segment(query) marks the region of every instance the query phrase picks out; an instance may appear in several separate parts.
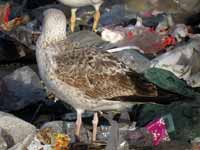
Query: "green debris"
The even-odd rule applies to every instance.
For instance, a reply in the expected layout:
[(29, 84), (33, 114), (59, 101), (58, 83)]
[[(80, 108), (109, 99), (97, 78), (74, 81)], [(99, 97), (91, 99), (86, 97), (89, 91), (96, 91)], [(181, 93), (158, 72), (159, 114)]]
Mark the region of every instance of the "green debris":
[(178, 78), (172, 73), (166, 70), (157, 68), (151, 68), (147, 70), (146, 70), (144, 74), (145, 78), (159, 87), (165, 90), (170, 91), (174, 93), (180, 94), (180, 95), (188, 97), (193, 97), (197, 94), (189, 87), (188, 86), (185, 81), (181, 80)]

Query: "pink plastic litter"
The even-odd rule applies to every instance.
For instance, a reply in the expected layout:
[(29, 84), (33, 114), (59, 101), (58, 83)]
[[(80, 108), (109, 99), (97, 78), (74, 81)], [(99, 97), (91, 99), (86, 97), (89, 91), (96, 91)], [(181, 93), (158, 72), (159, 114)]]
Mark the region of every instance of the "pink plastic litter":
[(170, 141), (170, 140), (167, 130), (165, 122), (163, 118), (158, 118), (160, 119), (157, 119), (149, 123), (146, 127), (149, 132), (153, 135), (153, 145), (156, 146), (160, 144), (161, 142), (166, 141)]

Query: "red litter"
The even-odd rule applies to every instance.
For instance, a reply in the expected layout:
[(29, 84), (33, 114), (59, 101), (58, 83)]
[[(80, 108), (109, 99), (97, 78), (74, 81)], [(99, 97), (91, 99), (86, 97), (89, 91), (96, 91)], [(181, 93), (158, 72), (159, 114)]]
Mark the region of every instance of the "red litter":
[(170, 35), (166, 38), (165, 38), (162, 44), (162, 47), (165, 48), (172, 45), (176, 45), (176, 41), (174, 37)]
[(5, 9), (4, 23), (7, 24), (9, 21), (9, 17), (11, 13), (10, 4), (7, 4), (6, 8)]

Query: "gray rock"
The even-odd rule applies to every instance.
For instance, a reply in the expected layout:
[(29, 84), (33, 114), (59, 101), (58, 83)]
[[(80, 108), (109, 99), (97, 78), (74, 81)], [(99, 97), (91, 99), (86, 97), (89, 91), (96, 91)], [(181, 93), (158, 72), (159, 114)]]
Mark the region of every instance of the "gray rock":
[(15, 70), (25, 65), (21, 64), (22, 63), (13, 63), (11, 64), (4, 64), (0, 65), (0, 79), (1, 79), (9, 74), (10, 74)]
[(0, 149), (3, 150), (7, 150), (8, 146), (8, 145), (5, 138), (5, 131), (2, 131), (4, 130), (0, 128)]
[(7, 145), (4, 139), (2, 138), (4, 137), (0, 137), (0, 149), (3, 150), (7, 150)]
[(18, 143), (12, 147), (7, 150), (26, 150), (27, 148), (31, 143), (34, 139), (36, 133), (31, 133), (33, 134), (28, 135), (22, 142)]
[(1, 98), (0, 99), (1, 107), (0, 105), (0, 110), (7, 111), (12, 111), (21, 109), (29, 105), (45, 99), (45, 91), (44, 91), (39, 78), (35, 72), (30, 68), (26, 66), (21, 68), (20, 68), (15, 71), (9, 75), (5, 76), (1, 82), (0, 91)]
[(9, 147), (8, 148), (13, 145), (23, 141), (27, 136), (35, 132), (36, 130), (36, 128), (32, 125), (31, 124), (24, 121), (10, 114), (2, 112), (0, 112), (0, 127), (4, 132), (7, 138), (4, 138), (7, 143)]

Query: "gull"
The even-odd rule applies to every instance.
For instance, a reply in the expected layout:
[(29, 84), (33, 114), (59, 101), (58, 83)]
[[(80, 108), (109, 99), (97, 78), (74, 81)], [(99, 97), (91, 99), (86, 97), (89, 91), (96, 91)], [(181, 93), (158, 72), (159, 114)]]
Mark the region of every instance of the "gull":
[(96, 13), (95, 12), (94, 18), (93, 31), (96, 31), (96, 29), (98, 25), (100, 17), (100, 10), (99, 10), (101, 5), (103, 4), (103, 0), (57, 0), (62, 3), (63, 3), (63, 4), (71, 7), (71, 24), (70, 28), (72, 32), (74, 32), (76, 20), (76, 13), (78, 8), (81, 7), (92, 5), (95, 9)]
[(37, 41), (36, 48), (36, 57), (40, 76), (49, 90), (56, 95), (59, 99), (73, 107), (77, 111), (76, 130), (75, 135), (79, 138), (82, 121), (81, 115), (85, 111), (95, 111), (93, 121), (93, 133), (92, 140), (96, 141), (96, 136), (98, 121), (97, 111), (106, 111), (115, 110), (119, 111), (131, 107), (136, 104), (140, 104), (144, 102), (150, 102), (159, 95), (155, 86), (141, 79), (140, 75), (129, 68), (112, 55), (111, 53), (91, 47), (82, 46), (66, 37), (66, 27), (67, 21), (63, 11), (56, 9), (49, 9), (44, 12), (44, 16), (41, 34)]

